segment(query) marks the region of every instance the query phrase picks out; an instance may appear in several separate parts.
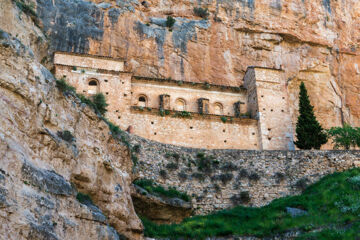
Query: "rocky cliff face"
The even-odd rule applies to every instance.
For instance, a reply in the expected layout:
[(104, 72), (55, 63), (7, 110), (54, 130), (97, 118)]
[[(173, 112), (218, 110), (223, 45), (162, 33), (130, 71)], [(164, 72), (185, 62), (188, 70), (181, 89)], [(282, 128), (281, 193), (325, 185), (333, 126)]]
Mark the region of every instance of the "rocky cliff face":
[[(45, 38), (28, 16), (16, 9), (11, 1), (1, 1), (0, 5), (1, 27), (8, 28), (9, 33), (0, 30), (0, 224), (0, 236), (5, 239), (121, 239), (125, 237), (132, 239), (141, 238), (142, 224), (135, 213), (130, 195), (132, 164), (127, 147), (123, 146), (112, 137), (106, 124), (88, 107), (71, 94), (64, 94), (55, 87), (55, 80), (50, 72), (36, 60), (41, 58), (43, 49), (39, 48), (31, 48), (37, 44), (32, 39)], [(80, 195), (76, 198), (78, 192), (89, 196), (92, 201), (86, 198), (82, 200)], [(43, 45), (47, 45), (46, 41), (42, 39)]]
[[(126, 58), (129, 70), (134, 71), (136, 75), (167, 77), (180, 80), (197, 81), (236, 86), (241, 84), (246, 68), (251, 65), (285, 69), (287, 82), (286, 87), (291, 101), (290, 106), (295, 121), (299, 81), (304, 81), (308, 87), (310, 96), (318, 117), (325, 127), (340, 125), (345, 121), (358, 125), (360, 115), (359, 102), (360, 58), (359, 53), (360, 33), (360, 25), (358, 20), (360, 12), (360, 2), (356, 0), (345, 0), (341, 1), (319, 0), (312, 1), (302, 0), (213, 0), (209, 1), (125, 0), (110, 1), (106, 0), (76, 1), (57, 0), (53, 1), (37, 0), (37, 12), (45, 31), (52, 40), (51, 50), (70, 51)], [(208, 8), (210, 13), (207, 20), (195, 15), (193, 11), (194, 7)], [(169, 14), (177, 20), (171, 31), (166, 26), (166, 18)]]

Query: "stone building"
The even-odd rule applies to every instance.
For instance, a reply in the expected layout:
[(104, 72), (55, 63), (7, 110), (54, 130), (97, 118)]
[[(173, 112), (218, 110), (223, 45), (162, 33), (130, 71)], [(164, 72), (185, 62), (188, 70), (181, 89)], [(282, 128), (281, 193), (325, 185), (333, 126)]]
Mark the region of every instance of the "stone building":
[(129, 129), (136, 135), (149, 139), (164, 143), (190, 147), (214, 149), (245, 149), (276, 150), (293, 149), (293, 134), (283, 71), (278, 69), (271, 69), (259, 67), (249, 67), (244, 78), (244, 86), (234, 87), (195, 82), (191, 82), (135, 76), (130, 72), (126, 71), (125, 60), (96, 56), (57, 52), (54, 57), (55, 73), (57, 78), (65, 77), (67, 81), (77, 89), (78, 93), (90, 96), (101, 92), (106, 96), (108, 107), (107, 118), (124, 130)]

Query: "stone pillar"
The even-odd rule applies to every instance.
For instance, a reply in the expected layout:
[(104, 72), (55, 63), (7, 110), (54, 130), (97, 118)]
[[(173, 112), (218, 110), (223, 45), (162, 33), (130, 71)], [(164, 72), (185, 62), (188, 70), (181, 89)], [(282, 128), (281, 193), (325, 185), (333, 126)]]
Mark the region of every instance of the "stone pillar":
[(170, 110), (170, 95), (164, 94), (163, 94), (159, 96), (160, 100), (160, 109), (163, 110)]
[(238, 101), (239, 102), (235, 102), (233, 106), (234, 106), (234, 116), (236, 117), (240, 117), (241, 114), (240, 107), (241, 104), (244, 104), (244, 102)]
[(200, 98), (199, 100), (198, 98), (198, 112), (201, 114), (209, 114), (209, 99), (204, 98)]

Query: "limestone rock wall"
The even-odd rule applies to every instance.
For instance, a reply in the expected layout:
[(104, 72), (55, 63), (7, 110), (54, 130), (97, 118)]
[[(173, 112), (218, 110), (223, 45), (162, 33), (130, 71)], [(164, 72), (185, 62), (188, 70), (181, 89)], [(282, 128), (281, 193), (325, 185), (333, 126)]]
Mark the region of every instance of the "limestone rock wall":
[[(127, 59), (127, 67), (138, 75), (158, 77), (170, 77), (177, 80), (195, 81), (236, 86), (241, 84), (247, 67), (253, 65), (265, 67), (281, 68), (285, 71), (287, 80), (287, 93), (291, 102), (290, 108), (296, 120), (298, 87), (301, 80), (308, 86), (311, 100), (315, 107), (316, 114), (325, 127), (341, 125), (344, 120), (358, 126), (360, 113), (358, 103), (359, 99), (360, 65), (359, 47), (360, 35), (360, 25), (358, 20), (360, 11), (360, 2), (356, 0), (333, 1), (327, 0), (304, 1), (300, 0), (229, 0), (187, 1), (147, 0), (143, 1), (133, 0), (95, 0), (89, 1), (79, 0), (73, 1), (57, 0), (53, 1), (37, 0), (37, 11), (43, 27), (49, 37), (53, 39), (51, 49), (55, 50), (81, 52), (116, 57), (123, 57)], [(194, 15), (193, 7), (209, 8), (210, 15), (207, 20)], [(167, 15), (173, 16), (176, 20), (171, 32), (165, 25)]]
[[(0, 238), (7, 239), (117, 239), (125, 237), (132, 239), (141, 239), (142, 225), (135, 213), (130, 194), (130, 186), (132, 179), (132, 164), (127, 147), (123, 146), (111, 136), (107, 125), (89, 108), (72, 95), (65, 95), (55, 87), (55, 80), (50, 72), (37, 61), (37, 53), (31, 49), (31, 43), (24, 44), (14, 34), (18, 29), (11, 29), (11, 33), (0, 30), (0, 228)], [(36, 27), (29, 22), (23, 21), (24, 34), (35, 34)], [(93, 201), (82, 204), (76, 199), (77, 192), (89, 195)], [(13, 6), (10, 1), (1, 1), (1, 5)], [(28, 17), (22, 13), (18, 12), (24, 20)], [(9, 7), (8, 12), (17, 11)], [(6, 22), (10, 24), (17, 25), (13, 22)], [(4, 11), (2, 7), (0, 17)]]
[(262, 151), (240, 150), (210, 150), (180, 147), (158, 143), (134, 136), (130, 136), (132, 145), (139, 144), (139, 162), (136, 168), (138, 172), (138, 177), (151, 179), (166, 186), (171, 186), (186, 192), (193, 197), (192, 204), (196, 214), (204, 214), (216, 210), (225, 209), (239, 204), (249, 206), (262, 206), (277, 198), (300, 193), (303, 188), (316, 181), (321, 177), (336, 171), (340, 171), (354, 167), (360, 167), (360, 151)]

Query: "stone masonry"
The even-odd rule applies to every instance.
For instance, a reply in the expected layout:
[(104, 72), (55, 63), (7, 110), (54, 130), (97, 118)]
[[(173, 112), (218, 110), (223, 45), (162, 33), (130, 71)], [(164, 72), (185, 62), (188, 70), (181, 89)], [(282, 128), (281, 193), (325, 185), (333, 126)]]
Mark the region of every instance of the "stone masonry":
[(146, 178), (151, 179), (166, 186), (173, 186), (182, 191), (186, 192), (193, 197), (192, 202), (196, 214), (205, 214), (215, 210), (225, 209), (239, 204), (249, 206), (262, 206), (277, 198), (300, 193), (307, 185), (318, 180), (323, 176), (338, 171), (342, 171), (354, 167), (360, 167), (360, 151), (271, 151), (237, 150), (212, 150), (189, 148), (159, 143), (129, 134), (132, 145), (140, 145), (139, 160), (136, 168), (138, 178)]

